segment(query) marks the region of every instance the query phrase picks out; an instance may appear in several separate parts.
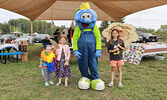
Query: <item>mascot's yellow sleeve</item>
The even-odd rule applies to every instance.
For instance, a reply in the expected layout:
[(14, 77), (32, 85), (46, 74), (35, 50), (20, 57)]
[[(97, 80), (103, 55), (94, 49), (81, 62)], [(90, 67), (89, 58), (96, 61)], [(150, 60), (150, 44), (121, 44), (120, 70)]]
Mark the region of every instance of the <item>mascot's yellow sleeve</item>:
[[(78, 50), (78, 41), (80, 37), (81, 33), (81, 31), (79, 27), (80, 26), (76, 26), (75, 31), (74, 29), (73, 40), (73, 50)], [(96, 24), (94, 28), (94, 33), (96, 41), (96, 49), (101, 50), (101, 35), (98, 27), (97, 26)]]
[(98, 28), (96, 24), (94, 28), (94, 33), (96, 41), (96, 49), (101, 50), (101, 43), (102, 45), (101, 40), (101, 36), (99, 28)]
[(81, 31), (78, 25), (77, 25), (74, 31), (73, 38), (73, 50), (78, 50), (78, 41), (81, 34)]

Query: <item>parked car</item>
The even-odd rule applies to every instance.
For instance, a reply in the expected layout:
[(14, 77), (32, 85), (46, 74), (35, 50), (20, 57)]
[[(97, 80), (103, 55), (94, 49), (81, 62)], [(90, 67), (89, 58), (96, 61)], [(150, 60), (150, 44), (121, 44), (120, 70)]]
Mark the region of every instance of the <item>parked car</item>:
[(158, 39), (164, 39), (164, 37), (158, 37)]
[(1, 42), (4, 42), (4, 39), (6, 41), (8, 39), (11, 41), (16, 39), (16, 36), (13, 34), (5, 34), (1, 36), (0, 39)]
[(14, 41), (21, 43), (19, 42), (22, 40), (26, 40), (28, 44), (29, 44), (32, 38), (32, 43), (34, 40), (34, 38), (30, 36), (22, 36), (18, 38)]
[(34, 38), (35, 43), (41, 43), (42, 39), (45, 39), (47, 37), (52, 37), (48, 34), (37, 34)]
[(158, 37), (155, 35), (150, 34), (152, 33), (141, 33), (138, 35), (143, 37), (143, 42), (157, 42), (158, 41)]
[(140, 36), (139, 34), (138, 39), (136, 42), (143, 43), (143, 36)]

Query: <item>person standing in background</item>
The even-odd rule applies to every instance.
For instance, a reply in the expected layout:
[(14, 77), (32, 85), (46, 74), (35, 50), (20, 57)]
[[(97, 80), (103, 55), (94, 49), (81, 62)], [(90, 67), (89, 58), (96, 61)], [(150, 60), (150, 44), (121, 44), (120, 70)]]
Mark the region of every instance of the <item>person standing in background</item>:
[(54, 35), (54, 39), (58, 44), (58, 38), (59, 38), (61, 34), (59, 29), (56, 29), (55, 33), (52, 35)]

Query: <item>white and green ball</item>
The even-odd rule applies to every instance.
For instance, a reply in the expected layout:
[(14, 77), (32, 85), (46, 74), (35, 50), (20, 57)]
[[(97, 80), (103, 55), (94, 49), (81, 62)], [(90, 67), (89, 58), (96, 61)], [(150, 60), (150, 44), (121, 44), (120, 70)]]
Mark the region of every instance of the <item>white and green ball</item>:
[(100, 79), (95, 79), (97, 80), (92, 80), (91, 83), (91, 88), (95, 90), (104, 90), (105, 88), (105, 86), (104, 81), (103, 81)]
[(90, 80), (88, 78), (84, 77), (83, 77), (79, 80), (78, 85), (78, 87), (81, 89), (89, 89), (90, 87)]

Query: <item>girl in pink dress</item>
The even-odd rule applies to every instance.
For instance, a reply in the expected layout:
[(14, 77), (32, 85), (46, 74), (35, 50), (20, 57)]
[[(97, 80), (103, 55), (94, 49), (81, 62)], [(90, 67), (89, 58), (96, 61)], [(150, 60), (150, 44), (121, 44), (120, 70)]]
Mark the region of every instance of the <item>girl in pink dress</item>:
[(67, 37), (65, 35), (61, 35), (59, 39), (59, 43), (58, 45), (60, 48), (56, 50), (56, 54), (57, 58), (56, 65), (57, 69), (56, 70), (56, 76), (54, 77), (59, 78), (59, 82), (55, 85), (59, 86), (61, 83), (61, 78), (64, 77), (65, 77), (65, 86), (68, 86), (68, 82), (67, 81), (69, 77), (71, 80), (71, 73), (69, 64), (70, 54), (71, 56), (70, 51), (70, 49), (68, 45), (67, 44)]

